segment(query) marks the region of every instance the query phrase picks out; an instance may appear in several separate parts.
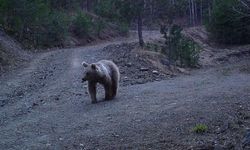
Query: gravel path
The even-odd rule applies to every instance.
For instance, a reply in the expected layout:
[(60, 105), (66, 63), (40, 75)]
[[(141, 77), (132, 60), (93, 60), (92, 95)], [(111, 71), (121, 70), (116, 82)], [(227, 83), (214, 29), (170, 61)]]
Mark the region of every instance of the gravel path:
[[(162, 81), (136, 85), (121, 86), (118, 97), (112, 101), (98, 103), (93, 106), (86, 92), (86, 85), (81, 83), (81, 61), (95, 62), (106, 57), (101, 49), (108, 45), (120, 43), (123, 41), (105, 43), (93, 46), (59, 50), (40, 54), (34, 57), (33, 61), (27, 67), (2, 75), (0, 79), (1, 90), (0, 95), (0, 149), (78, 149), (176, 149), (197, 149), (202, 148), (213, 149), (217, 148), (232, 149), (241, 148), (247, 145), (242, 143), (246, 129), (250, 127), (250, 63), (249, 59), (235, 62), (231, 64), (218, 66), (210, 69), (193, 71), (190, 75), (185, 75)], [(200, 123), (207, 125), (209, 129), (204, 134), (193, 133), (194, 126)], [(101, 99), (104, 90), (97, 96)]]

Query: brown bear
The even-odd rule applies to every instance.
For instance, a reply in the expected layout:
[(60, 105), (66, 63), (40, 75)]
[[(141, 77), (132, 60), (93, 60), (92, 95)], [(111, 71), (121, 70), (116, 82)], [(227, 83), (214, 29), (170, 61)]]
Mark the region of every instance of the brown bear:
[(114, 98), (116, 96), (119, 84), (120, 76), (119, 68), (117, 66), (114, 62), (107, 60), (102, 60), (100, 61), (95, 63), (89, 64), (85, 62), (82, 63), (82, 64), (84, 68), (84, 74), (82, 80), (82, 82), (88, 81), (88, 88), (92, 103), (96, 103), (97, 102), (96, 95), (96, 87), (97, 83), (99, 83), (103, 85), (105, 90), (105, 100), (110, 100)]

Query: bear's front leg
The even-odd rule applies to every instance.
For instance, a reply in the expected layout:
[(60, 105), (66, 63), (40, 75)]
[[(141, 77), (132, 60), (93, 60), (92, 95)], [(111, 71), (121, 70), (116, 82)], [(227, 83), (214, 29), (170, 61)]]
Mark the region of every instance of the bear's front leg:
[(97, 103), (96, 94), (96, 83), (94, 82), (88, 82), (88, 88), (89, 92), (92, 102), (93, 103)]

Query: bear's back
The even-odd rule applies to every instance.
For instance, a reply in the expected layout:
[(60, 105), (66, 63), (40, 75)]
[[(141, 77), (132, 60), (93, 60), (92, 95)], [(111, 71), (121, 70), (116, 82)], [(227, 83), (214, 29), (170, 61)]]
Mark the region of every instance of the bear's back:
[(108, 60), (102, 60), (97, 63), (101, 66), (101, 67), (103, 71), (106, 75), (108, 75), (112, 77), (114, 75), (118, 76), (119, 79), (119, 69), (116, 64), (113, 63), (115, 62)]

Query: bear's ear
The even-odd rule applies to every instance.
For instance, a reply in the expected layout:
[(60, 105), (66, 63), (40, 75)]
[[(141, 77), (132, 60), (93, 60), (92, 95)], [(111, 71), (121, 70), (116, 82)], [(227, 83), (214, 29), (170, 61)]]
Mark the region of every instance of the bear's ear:
[(95, 70), (97, 69), (97, 66), (95, 64), (91, 64), (91, 68)]
[(83, 61), (82, 64), (83, 67), (87, 67), (88, 65), (89, 64)]

